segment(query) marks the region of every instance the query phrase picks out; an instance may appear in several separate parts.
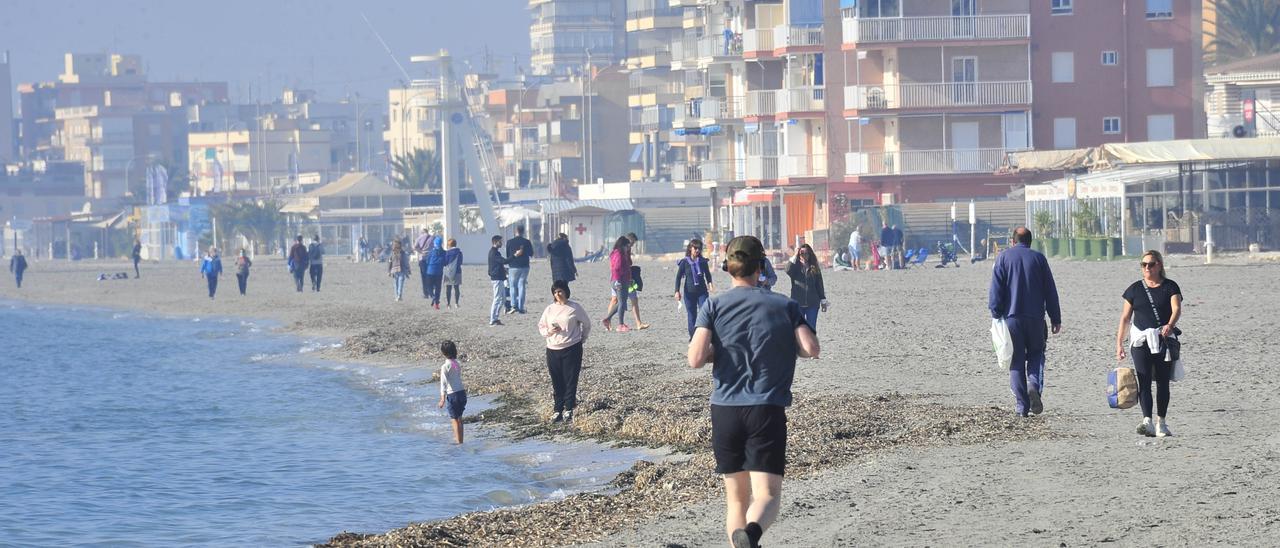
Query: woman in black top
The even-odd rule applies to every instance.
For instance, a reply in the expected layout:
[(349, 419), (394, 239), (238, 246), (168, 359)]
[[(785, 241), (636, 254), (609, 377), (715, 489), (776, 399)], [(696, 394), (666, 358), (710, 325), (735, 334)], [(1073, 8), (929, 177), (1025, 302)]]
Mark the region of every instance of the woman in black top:
[(808, 244), (802, 244), (788, 264), (786, 271), (791, 280), (791, 299), (798, 303), (811, 329), (816, 332), (816, 320), (820, 308), (825, 309), (826, 305), (825, 293), (820, 266), (813, 250)]
[[(1165, 361), (1169, 351), (1169, 339), (1175, 339), (1180, 332), (1175, 326), (1180, 319), (1182, 296), (1178, 283), (1165, 277), (1162, 254), (1157, 251), (1147, 251), (1141, 258), (1142, 279), (1130, 285), (1123, 294), (1124, 302), (1116, 336), (1116, 356), (1118, 361), (1123, 360), (1126, 354), (1124, 339), (1129, 336), (1129, 348), (1138, 378), (1140, 402), (1144, 418), (1137, 430), (1140, 435), (1163, 437), (1171, 435), (1165, 420), (1170, 398), (1170, 383), (1174, 361)], [(1151, 383), (1154, 379), (1157, 386), (1155, 402), (1157, 415), (1153, 423)], [(1160, 350), (1152, 354), (1150, 345), (1158, 340)]]
[(675, 280), (675, 299), (682, 302), (687, 316), (688, 329), (690, 338), (693, 336), (698, 310), (706, 300), (710, 291), (715, 291), (708, 260), (702, 256), (703, 242), (697, 238), (690, 240), (686, 248), (686, 257), (677, 262), (677, 274)]

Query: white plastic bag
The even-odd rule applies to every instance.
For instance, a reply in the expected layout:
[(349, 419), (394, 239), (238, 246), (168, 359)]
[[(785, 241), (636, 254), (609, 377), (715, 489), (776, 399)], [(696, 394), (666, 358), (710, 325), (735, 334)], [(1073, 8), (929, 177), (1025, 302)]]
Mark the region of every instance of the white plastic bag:
[(1012, 366), (1013, 346), (1010, 333), (1005, 320), (1001, 319), (992, 319), (992, 324), (990, 329), (993, 343), (993, 348), (997, 356), (998, 364), (1002, 370), (1007, 370)]

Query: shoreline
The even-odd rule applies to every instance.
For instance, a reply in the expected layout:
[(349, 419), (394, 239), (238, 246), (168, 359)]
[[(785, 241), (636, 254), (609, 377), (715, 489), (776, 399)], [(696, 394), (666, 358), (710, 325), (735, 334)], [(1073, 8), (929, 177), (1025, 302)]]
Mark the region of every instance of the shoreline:
[[(182, 275), (147, 287), (122, 281), (58, 292), (96, 266), (29, 271), (24, 301), (112, 304), (193, 314), (226, 314), (276, 320), (282, 331), (343, 339), (343, 347), (324, 351), (341, 360), (368, 364), (433, 362), (437, 340), (448, 337), (460, 343), (469, 393), (499, 394), (498, 407), (467, 418), (469, 422), (501, 425), (514, 437), (564, 438), (671, 448), (676, 456), (660, 464), (641, 462), (615, 480), (609, 494), (585, 493), (560, 501), (457, 516), (379, 534), (339, 533), (328, 541), (335, 546), (454, 543), (546, 546), (585, 543), (651, 545), (653, 529), (696, 546), (722, 542), (718, 479), (712, 473), (707, 443), (709, 374), (683, 366), (684, 320), (660, 289), (641, 295), (646, 319), (656, 327), (623, 335), (593, 330), (584, 361), (579, 410), (573, 427), (549, 427), (550, 402), (535, 314), (503, 317), (506, 327), (484, 327), (489, 292), (480, 268), (465, 269), (466, 309), (433, 311), (418, 300), (412, 279), (404, 303), (392, 302), (383, 264), (326, 263), (327, 292), (295, 294), (283, 267), (265, 259), (250, 280), (250, 297), (223, 293), (213, 303), (202, 295), (203, 283), (186, 264), (145, 268), (143, 281), (162, 273)], [(1051, 340), (1048, 414), (1031, 420), (1013, 419), (1006, 384), (994, 369), (983, 318), (985, 291), (976, 299), (974, 286), (984, 287), (990, 268), (917, 269), (899, 273), (825, 273), (834, 309), (819, 320), (825, 359), (797, 365), (796, 403), (790, 410), (789, 483), (807, 508), (799, 514), (785, 511), (776, 529), (791, 530), (811, 544), (834, 543), (826, 535), (843, 521), (874, 514), (866, 509), (849, 518), (848, 504), (809, 496), (811, 492), (837, 488), (886, 521), (878, 527), (888, 538), (910, 544), (910, 524), (892, 525), (919, 501), (899, 500), (903, 508), (866, 507), (851, 478), (907, 454), (942, 473), (957, 465), (937, 456), (950, 455), (958, 462), (986, 462), (993, 448), (1046, 447), (1072, 455), (1087, 447), (1108, 463), (1114, 458), (1142, 458), (1147, 446), (1133, 445), (1131, 416), (1100, 409), (1097, 339), (1114, 335), (1114, 294), (1091, 289), (1103, 281), (1111, 287), (1131, 277), (1129, 263), (1053, 262), (1068, 319), (1066, 335)], [(1221, 277), (1243, 277), (1256, 269), (1230, 268), (1231, 260), (1219, 259), (1228, 269), (1179, 263), (1170, 276), (1204, 296)], [(1189, 329), (1220, 342), (1226, 335), (1212, 321), (1216, 300), (1200, 296), (1187, 300)], [(962, 545), (1009, 528), (981, 519), (956, 521)], [(1075, 516), (1104, 504), (1079, 491), (1093, 484), (1085, 479), (1055, 497), (1078, 501), (1061, 510)], [(574, 299), (598, 314), (607, 293), (604, 284), (574, 282)], [(943, 516), (1011, 508), (992, 494), (977, 493), (978, 507), (947, 508)], [(1076, 456), (1070, 469), (1088, 479), (1108, 473), (1104, 463)], [(641, 262), (657, 288), (671, 276), (669, 266)], [(1200, 399), (1235, 401), (1236, 393), (1199, 384)], [(1216, 530), (1210, 517), (1194, 507), (1180, 507), (1203, 530)], [(1178, 437), (1159, 446), (1172, 450), (1214, 451)], [(529, 309), (540, 310), (548, 300), (543, 291), (531, 289)], [(1203, 356), (1197, 369), (1207, 374), (1221, 356)], [(1174, 427), (1203, 429), (1190, 414)], [(582, 276), (600, 278), (599, 265), (584, 265)], [(531, 288), (541, 287), (546, 271), (535, 268)], [(1019, 532), (1010, 538), (1044, 542), (1047, 538)], [(1271, 370), (1250, 370), (1257, 377), (1279, 380)], [(905, 295), (900, 306), (882, 300), (883, 295)], [(17, 297), (11, 284), (0, 289), (0, 297)], [(1000, 487), (1002, 479), (984, 476), (982, 482)], [(1278, 306), (1280, 300), (1267, 294), (1263, 305)], [(1145, 539), (1115, 532), (1113, 538)], [(908, 336), (876, 336), (887, 331)]]

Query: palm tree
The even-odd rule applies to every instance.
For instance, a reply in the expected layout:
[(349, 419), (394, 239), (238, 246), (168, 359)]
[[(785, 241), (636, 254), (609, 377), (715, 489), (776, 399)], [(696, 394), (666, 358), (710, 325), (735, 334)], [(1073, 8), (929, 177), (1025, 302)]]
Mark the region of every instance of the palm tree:
[(274, 240), (282, 227), (284, 217), (280, 210), (282, 205), (277, 201), (268, 199), (260, 202), (249, 201), (241, 202), (231, 202), (214, 206), (213, 214), (228, 233), (237, 233), (251, 241), (253, 248)]
[(1216, 0), (1212, 3), (1216, 11), (1215, 30), (1204, 32), (1210, 39), (1208, 55), (1213, 55), (1215, 63), (1223, 63), (1256, 56), (1280, 52), (1280, 3), (1273, 0)]
[(398, 188), (410, 190), (439, 190), (441, 186), (441, 160), (439, 155), (436, 151), (423, 149), (416, 149), (410, 154), (405, 154), (392, 159), (392, 184)]

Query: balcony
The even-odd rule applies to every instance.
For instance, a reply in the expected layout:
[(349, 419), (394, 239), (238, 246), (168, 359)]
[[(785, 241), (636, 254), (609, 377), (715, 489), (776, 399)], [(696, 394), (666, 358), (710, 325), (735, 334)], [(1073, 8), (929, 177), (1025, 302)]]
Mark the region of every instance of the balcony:
[(745, 162), (741, 160), (704, 160), (693, 162), (678, 162), (672, 165), (672, 181), (677, 182), (694, 183), (726, 181), (743, 181)]
[(1008, 150), (1001, 148), (976, 149), (919, 150), (893, 151), (853, 152), (846, 153), (846, 174), (852, 176), (869, 176), (970, 173), (994, 173), (1003, 165)]
[(844, 46), (849, 50), (851, 46), (881, 43), (945, 41), (1012, 40), (1027, 40), (1030, 32), (1029, 14), (1010, 14), (1004, 15), (947, 16), (891, 18), (868, 18), (846, 17), (842, 20)]
[(1031, 103), (1032, 97), (1031, 81), (1005, 81), (1001, 82), (971, 82), (919, 83), (892, 85), (850, 86), (845, 88), (844, 109), (852, 110), (932, 109), (974, 107), (993, 107), (1009, 105), (1026, 105)]
[(777, 180), (779, 175), (779, 157), (753, 156), (746, 159), (746, 179), (754, 181), (770, 181)]
[(787, 155), (779, 158), (779, 177), (784, 178), (804, 178), (827, 177), (827, 159), (825, 154), (818, 155)]
[(661, 129), (670, 129), (673, 116), (673, 110), (664, 106), (647, 106), (640, 110), (633, 110), (631, 114), (631, 125), (633, 129), (638, 129), (644, 131), (649, 131)]
[(819, 26), (780, 26), (773, 29), (773, 47), (778, 50), (799, 49), (807, 48), (812, 51), (820, 51), (823, 45), (823, 28)]
[(774, 48), (774, 29), (748, 29), (743, 35), (743, 55), (746, 57), (772, 57)]
[(673, 126), (690, 128), (729, 120), (740, 119), (743, 115), (743, 97), (739, 96), (731, 97), (710, 97), (691, 99), (676, 111)]
[(755, 91), (748, 91), (745, 97), (745, 107), (743, 113), (745, 117), (771, 117), (778, 113), (776, 99), (778, 90), (759, 90)]
[(779, 90), (775, 92), (777, 96), (776, 105), (778, 113), (825, 112), (825, 88), (819, 87), (803, 87)]

